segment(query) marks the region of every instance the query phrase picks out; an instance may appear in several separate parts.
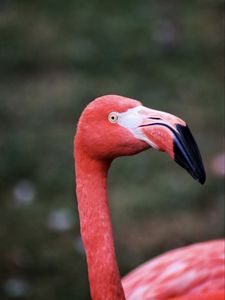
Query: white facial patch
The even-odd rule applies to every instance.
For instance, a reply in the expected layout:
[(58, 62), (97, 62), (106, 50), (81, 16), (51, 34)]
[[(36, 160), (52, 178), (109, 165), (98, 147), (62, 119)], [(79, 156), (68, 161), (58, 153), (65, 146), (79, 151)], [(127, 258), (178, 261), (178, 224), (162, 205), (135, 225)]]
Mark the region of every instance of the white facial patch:
[(139, 113), (143, 106), (137, 106), (137, 107), (130, 109), (129, 109), (125, 112), (119, 114), (117, 123), (121, 126), (126, 128), (128, 129), (132, 129), (136, 128), (140, 125), (142, 121), (142, 117)]
[(149, 109), (141, 105), (134, 108), (130, 109), (123, 113), (119, 113), (118, 116), (117, 124), (127, 129), (137, 138), (145, 142), (151, 146), (157, 149), (159, 148), (148, 138), (142, 132), (139, 127), (140, 126), (142, 125), (145, 118), (148, 113), (149, 115)]

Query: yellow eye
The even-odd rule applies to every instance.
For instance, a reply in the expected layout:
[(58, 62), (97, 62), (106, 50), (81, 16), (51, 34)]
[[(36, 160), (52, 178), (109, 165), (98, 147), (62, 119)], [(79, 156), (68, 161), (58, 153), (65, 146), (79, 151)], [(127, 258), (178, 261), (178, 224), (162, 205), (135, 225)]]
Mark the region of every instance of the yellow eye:
[(108, 116), (108, 120), (112, 123), (116, 123), (118, 119), (118, 114), (115, 112), (111, 112)]

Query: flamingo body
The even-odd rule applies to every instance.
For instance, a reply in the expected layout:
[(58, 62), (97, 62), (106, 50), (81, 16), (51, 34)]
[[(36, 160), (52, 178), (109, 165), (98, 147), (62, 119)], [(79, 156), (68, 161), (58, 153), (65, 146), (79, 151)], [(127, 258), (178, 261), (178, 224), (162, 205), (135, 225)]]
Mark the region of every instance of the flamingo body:
[[(216, 296), (219, 290), (221, 294), (225, 287), (224, 276), (225, 262), (223, 252), (224, 254), (225, 245), (223, 240), (216, 240), (192, 245), (170, 251), (155, 258), (141, 265), (123, 278), (122, 282), (126, 297), (129, 300), (163, 300), (184, 295), (190, 299), (195, 295), (205, 294), (205, 297), (210, 294)], [(218, 298), (211, 298), (216, 300)]]
[(138, 268), (129, 274), (121, 281), (115, 253), (108, 203), (107, 184), (107, 177), (109, 168), (113, 160), (120, 156), (136, 154), (147, 149), (152, 148), (165, 152), (182, 167), (188, 171), (193, 178), (203, 184), (206, 177), (201, 157), (196, 143), (185, 122), (179, 118), (170, 114), (150, 109), (144, 106), (138, 101), (120, 96), (108, 95), (99, 98), (90, 103), (84, 110), (79, 120), (75, 137), (75, 153), (76, 187), (81, 233), (87, 259), (91, 295), (93, 300), (123, 300), (127, 299), (132, 300), (160, 300), (186, 296), (181, 300), (219, 300), (224, 290), (224, 241), (216, 241), (203, 243), (175, 250), (154, 259)]

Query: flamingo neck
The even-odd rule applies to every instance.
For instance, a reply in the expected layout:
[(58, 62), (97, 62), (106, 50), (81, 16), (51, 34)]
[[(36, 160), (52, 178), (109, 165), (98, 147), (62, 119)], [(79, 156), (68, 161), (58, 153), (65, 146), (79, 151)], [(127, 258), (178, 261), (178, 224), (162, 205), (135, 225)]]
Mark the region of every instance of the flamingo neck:
[(122, 287), (115, 253), (111, 223), (109, 211), (107, 191), (107, 175), (110, 164), (110, 162), (97, 161), (85, 156), (85, 154), (77, 147), (75, 151), (76, 187), (81, 234), (86, 254), (88, 267), (88, 273), (92, 299), (95, 300), (104, 300), (108, 299), (113, 300), (125, 300), (124, 292)]

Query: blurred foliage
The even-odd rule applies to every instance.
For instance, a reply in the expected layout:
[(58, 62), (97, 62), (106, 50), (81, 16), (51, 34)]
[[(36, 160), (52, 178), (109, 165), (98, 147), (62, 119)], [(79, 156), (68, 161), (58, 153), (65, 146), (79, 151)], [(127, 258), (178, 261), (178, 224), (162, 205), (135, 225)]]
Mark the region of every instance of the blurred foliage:
[(163, 155), (152, 150), (134, 157), (119, 159), (113, 164), (109, 180), (112, 216), (115, 233), (115, 239), (121, 273), (125, 273), (138, 264), (166, 250), (193, 242), (216, 238), (223, 236), (223, 178), (215, 175), (210, 167), (213, 157), (224, 150), (224, 119), (223, 2), (219, 0), (185, 1), (94, 1), (67, 0), (63, 2), (56, 0), (26, 1), (1, 0), (0, 5), (0, 33), (1, 39), (0, 62), (0, 256), (0, 296), (2, 300), (17, 298), (39, 300), (90, 299), (88, 287), (85, 258), (79, 235), (79, 222), (76, 209), (73, 152), (73, 138), (78, 117), (85, 105), (95, 97), (104, 94), (120, 94), (143, 100), (145, 105), (177, 114), (187, 120), (199, 144), (207, 170), (208, 179), (205, 186), (198, 185), (180, 168)]

